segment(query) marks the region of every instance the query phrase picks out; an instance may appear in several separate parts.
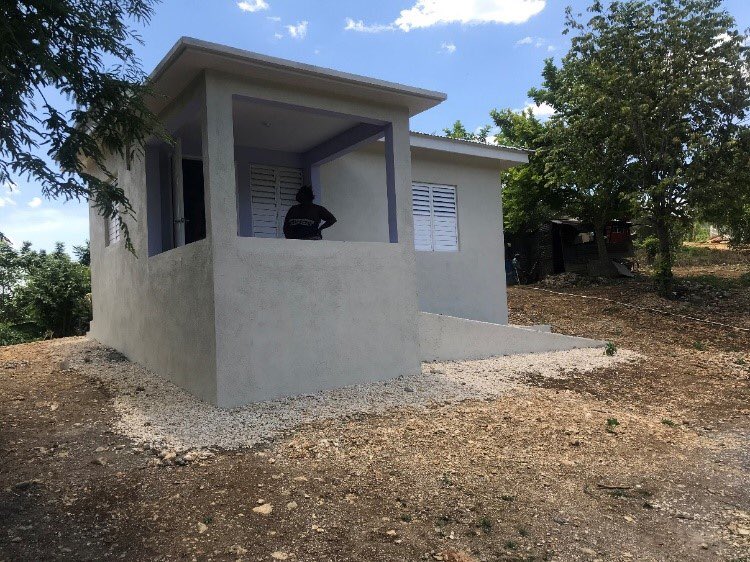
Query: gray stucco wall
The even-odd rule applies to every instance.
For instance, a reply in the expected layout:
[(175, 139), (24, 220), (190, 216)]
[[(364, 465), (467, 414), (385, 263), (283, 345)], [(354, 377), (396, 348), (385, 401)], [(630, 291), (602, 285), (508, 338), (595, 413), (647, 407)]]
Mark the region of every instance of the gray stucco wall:
[[(415, 259), (411, 249), (412, 239), (408, 116), (405, 111), (263, 83), (254, 83), (215, 73), (206, 73), (206, 114), (204, 124), (204, 161), (211, 160), (206, 179), (209, 196), (207, 222), (212, 246), (216, 327), (217, 403), (224, 407), (370, 380), (380, 380), (419, 370)], [(234, 165), (233, 142), (232, 95), (276, 100), (307, 107), (353, 114), (394, 123), (395, 171), (398, 211), (399, 244), (338, 242), (329, 240), (321, 243), (237, 237)]]
[(338, 223), (324, 232), (325, 239), (342, 241), (389, 242), (385, 157), (384, 142), (375, 142), (370, 146), (339, 158), (321, 167), (322, 203), (337, 217)]
[(143, 159), (133, 161), (130, 172), (121, 163), (114, 166), (118, 171), (119, 185), (123, 187), (133, 206), (138, 220), (127, 219), (137, 257), (128, 251), (123, 241), (105, 247), (105, 220), (90, 208), (90, 225), (93, 314), (90, 336), (99, 341), (120, 351), (130, 359), (151, 369), (207, 401), (216, 401), (213, 287), (211, 249), (206, 240), (151, 257), (148, 256), (145, 169)]
[(499, 163), (491, 161), (435, 155), (424, 151), (412, 150), (412, 181), (456, 186), (459, 248), (459, 252), (416, 252), (419, 307), (421, 311), (502, 324), (508, 323), (508, 317), (504, 262), (504, 250), (499, 171)]

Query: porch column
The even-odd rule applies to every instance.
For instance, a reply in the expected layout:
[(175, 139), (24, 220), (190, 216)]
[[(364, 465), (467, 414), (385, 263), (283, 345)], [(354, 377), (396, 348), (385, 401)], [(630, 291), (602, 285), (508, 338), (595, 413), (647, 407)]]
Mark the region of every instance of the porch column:
[(385, 129), (385, 154), (389, 232), (390, 243), (396, 243), (413, 244), (413, 229), (411, 187), (411, 160), (408, 115), (404, 115), (387, 125)]
[[(235, 172), (234, 139), (231, 91), (224, 86), (219, 78), (208, 72), (206, 76), (206, 108), (203, 124), (203, 156), (206, 197), (206, 218), (207, 234), (211, 241), (214, 261), (225, 255), (237, 233), (236, 181)], [(224, 251), (216, 251), (221, 247)]]

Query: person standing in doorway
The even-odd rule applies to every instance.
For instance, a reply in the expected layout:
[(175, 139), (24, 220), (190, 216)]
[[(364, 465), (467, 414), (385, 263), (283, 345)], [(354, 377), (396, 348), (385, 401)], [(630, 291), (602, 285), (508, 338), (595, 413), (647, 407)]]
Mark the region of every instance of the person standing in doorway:
[(309, 185), (302, 186), (296, 196), (297, 204), (290, 208), (285, 218), (283, 231), (286, 239), (313, 240), (322, 240), (322, 231), (336, 223), (338, 219), (324, 207), (313, 203), (314, 199), (313, 188)]

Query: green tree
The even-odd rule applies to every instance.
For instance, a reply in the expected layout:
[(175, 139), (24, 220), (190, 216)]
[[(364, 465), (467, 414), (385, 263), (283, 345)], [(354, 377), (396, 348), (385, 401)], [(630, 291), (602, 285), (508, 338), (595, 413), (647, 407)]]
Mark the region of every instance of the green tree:
[(88, 295), (91, 291), (89, 268), (71, 259), (64, 250), (64, 246), (58, 242), (54, 253), (41, 253), (27, 252), (25, 262), (26, 271), (23, 284), (17, 287), (14, 294), (14, 307), (23, 314), (25, 320), (32, 322), (43, 332), (50, 331), (56, 338), (83, 333), (91, 315)]
[(653, 227), (659, 241), (658, 286), (661, 295), (671, 294), (675, 226), (695, 213), (694, 195), (704, 189), (715, 161), (712, 157), (720, 153), (740, 136), (750, 101), (748, 51), (731, 15), (721, 8), (722, 0), (631, 0), (608, 3), (593, 1), (588, 21), (580, 22), (568, 8), (565, 31), (574, 34), (570, 50), (558, 68), (550, 59), (545, 65), (543, 87), (529, 92), (537, 103), (548, 102), (558, 111), (554, 119), (562, 154), (572, 154), (567, 148), (580, 143), (583, 149), (578, 158), (559, 173), (574, 183), (621, 195), (624, 188), (633, 189), (636, 200)]
[(513, 233), (534, 232), (544, 223), (560, 213), (564, 205), (563, 192), (548, 176), (545, 159), (550, 140), (548, 124), (535, 117), (532, 109), (516, 112), (509, 109), (491, 111), (491, 118), (499, 131), (496, 137), (497, 143), (506, 146), (533, 150), (528, 164), (515, 167), (501, 173), (504, 226), (506, 232)]
[(90, 266), (90, 241), (86, 240), (84, 244), (77, 246), (73, 246), (73, 253), (79, 263), (85, 266)]
[(17, 251), (4, 239), (0, 239), (0, 322), (5, 322), (9, 321), (11, 313), (10, 308), (15, 288), (21, 283), (23, 269), (21, 260)]
[(468, 132), (463, 124), (460, 120), (457, 120), (451, 128), (445, 128), (443, 131), (446, 137), (461, 140), (476, 142), (486, 143), (488, 142), (491, 129), (491, 125), (486, 125), (482, 127), (475, 133)]
[[(15, 176), (25, 176), (37, 182), (47, 198), (90, 199), (101, 214), (118, 221), (130, 248), (130, 237), (121, 215), (133, 213), (130, 203), (106, 164), (108, 155), (114, 154), (130, 161), (151, 134), (165, 135), (147, 103), (151, 93), (131, 44), (141, 40), (131, 23), (142, 24), (149, 22), (155, 0), (13, 0), (0, 3), (0, 123), (0, 184)], [(92, 163), (102, 174), (88, 173), (87, 163)]]

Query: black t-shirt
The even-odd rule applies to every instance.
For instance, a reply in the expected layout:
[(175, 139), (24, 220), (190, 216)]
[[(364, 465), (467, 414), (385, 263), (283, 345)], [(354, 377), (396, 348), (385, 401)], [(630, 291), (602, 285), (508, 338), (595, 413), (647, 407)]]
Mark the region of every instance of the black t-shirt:
[(287, 239), (316, 240), (322, 239), (319, 228), (321, 222), (335, 221), (334, 217), (328, 210), (321, 206), (316, 204), (298, 204), (290, 208), (285, 218), (284, 229), (284, 233)]

